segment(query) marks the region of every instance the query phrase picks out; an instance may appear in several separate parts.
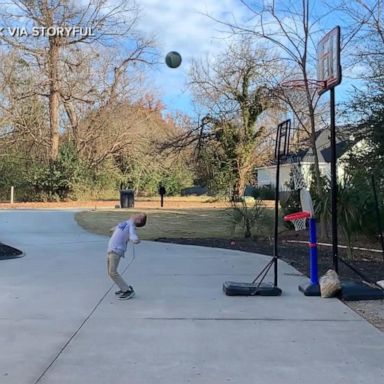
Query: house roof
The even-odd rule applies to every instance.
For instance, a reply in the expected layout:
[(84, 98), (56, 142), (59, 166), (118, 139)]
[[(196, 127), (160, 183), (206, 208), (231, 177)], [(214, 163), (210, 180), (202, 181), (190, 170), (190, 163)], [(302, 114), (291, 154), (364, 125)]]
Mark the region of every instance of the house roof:
[[(316, 145), (318, 154), (318, 158), (320, 163), (330, 163), (331, 159), (330, 134), (330, 128), (328, 127), (315, 132), (316, 134)], [(336, 133), (336, 157), (338, 158), (342, 156), (351, 146), (355, 142), (351, 138), (351, 132), (350, 127), (338, 126)], [(305, 147), (301, 149), (296, 153), (294, 155), (299, 161), (306, 162), (304, 161), (313, 162), (313, 154), (312, 150), (308, 141), (305, 143), (303, 143)], [(268, 165), (272, 166), (276, 164), (276, 159), (270, 161)], [(289, 159), (283, 158), (281, 160), (281, 164), (287, 163)]]
[[(316, 140), (316, 144), (319, 162), (328, 163), (331, 161), (330, 131), (329, 127), (328, 127), (320, 131), (319, 130)], [(336, 157), (338, 158), (344, 154), (349, 148), (352, 142), (350, 138), (350, 132), (346, 128), (342, 126), (343, 127), (337, 127), (336, 136)], [(303, 158), (303, 161), (311, 161), (313, 158), (313, 152), (310, 147)]]

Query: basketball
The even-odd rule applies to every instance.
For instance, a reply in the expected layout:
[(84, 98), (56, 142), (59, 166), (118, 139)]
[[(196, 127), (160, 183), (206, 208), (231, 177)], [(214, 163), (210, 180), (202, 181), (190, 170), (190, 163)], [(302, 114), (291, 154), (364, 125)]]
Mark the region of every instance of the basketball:
[(182, 57), (181, 56), (178, 52), (174, 51), (171, 51), (166, 55), (165, 60), (166, 65), (171, 68), (175, 68), (179, 67), (182, 61)]

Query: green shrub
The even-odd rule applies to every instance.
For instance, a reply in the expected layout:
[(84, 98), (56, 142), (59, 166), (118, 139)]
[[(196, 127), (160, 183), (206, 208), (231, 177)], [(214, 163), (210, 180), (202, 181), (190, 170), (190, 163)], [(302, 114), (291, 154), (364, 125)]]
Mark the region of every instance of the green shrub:
[(241, 203), (232, 202), (231, 207), (230, 214), (232, 226), (232, 232), (233, 234), (238, 226), (239, 226), (243, 229), (245, 238), (250, 238), (253, 232), (257, 231), (265, 224), (264, 221), (268, 220), (265, 208), (261, 200), (255, 200), (253, 206), (248, 206), (245, 200), (241, 200)]
[[(342, 236), (347, 243), (347, 253), (350, 258), (352, 255), (352, 241), (363, 236), (373, 239), (375, 239), (378, 233), (375, 205), (370, 177), (366, 172), (346, 171), (344, 179), (338, 181), (337, 206), (338, 227)], [(322, 185), (322, 192), (320, 196), (317, 195), (315, 190), (311, 191), (313, 198), (315, 211), (315, 215), (330, 224), (332, 214), (331, 203), (331, 188), (329, 180), (324, 178)], [(384, 218), (383, 212), (381, 210), (381, 217)]]
[(80, 185), (86, 178), (87, 172), (85, 165), (79, 159), (74, 147), (71, 143), (65, 143), (60, 148), (59, 155), (57, 160), (47, 165), (36, 162), (30, 166), (30, 171), (27, 175), (26, 181), (31, 187), (34, 193), (30, 198), (41, 200), (54, 201), (75, 198), (74, 193), (76, 185)]
[(11, 186), (15, 186), (15, 198), (23, 197), (23, 192), (26, 188), (25, 181), (27, 170), (26, 164), (25, 160), (15, 154), (11, 153), (5, 156), (1, 157), (0, 164), (0, 200), (5, 200), (9, 201), (10, 197), (10, 192)]
[(270, 185), (266, 185), (264, 186), (253, 188), (252, 195), (255, 199), (266, 200), (274, 200), (275, 198), (275, 187)]

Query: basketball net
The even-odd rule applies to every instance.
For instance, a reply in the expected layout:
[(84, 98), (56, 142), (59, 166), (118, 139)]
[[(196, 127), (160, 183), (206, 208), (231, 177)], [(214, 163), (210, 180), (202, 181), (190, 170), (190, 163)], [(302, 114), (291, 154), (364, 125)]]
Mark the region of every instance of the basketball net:
[(295, 79), (293, 80), (289, 80), (283, 81), (280, 85), (280, 95), (290, 106), (295, 108), (299, 111), (301, 110), (300, 105), (306, 105), (309, 96), (312, 103), (315, 103), (319, 96), (318, 91), (324, 87), (324, 81), (320, 81), (312, 79)]
[(300, 218), (296, 219), (290, 220), (294, 226), (295, 231), (300, 231), (306, 229), (306, 224), (307, 218)]
[(298, 160), (293, 157), (292, 157), (288, 160), (291, 164), (291, 172), (294, 185), (294, 190), (300, 190), (307, 187), (307, 186), (301, 171), (301, 166)]

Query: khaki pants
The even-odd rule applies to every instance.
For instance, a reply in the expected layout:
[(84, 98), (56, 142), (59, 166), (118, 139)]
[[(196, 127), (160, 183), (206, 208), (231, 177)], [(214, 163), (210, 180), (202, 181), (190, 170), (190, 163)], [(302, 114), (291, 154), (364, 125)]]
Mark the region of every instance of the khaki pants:
[(117, 271), (118, 266), (121, 258), (122, 257), (113, 252), (108, 252), (107, 263), (108, 274), (109, 276), (122, 291), (125, 292), (129, 290), (129, 286), (127, 284), (121, 276)]

